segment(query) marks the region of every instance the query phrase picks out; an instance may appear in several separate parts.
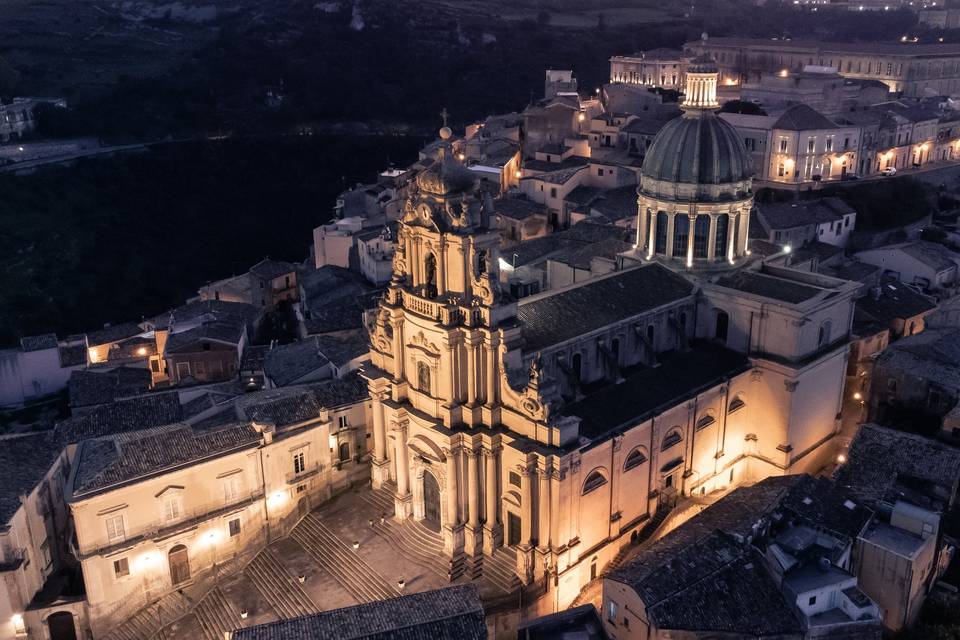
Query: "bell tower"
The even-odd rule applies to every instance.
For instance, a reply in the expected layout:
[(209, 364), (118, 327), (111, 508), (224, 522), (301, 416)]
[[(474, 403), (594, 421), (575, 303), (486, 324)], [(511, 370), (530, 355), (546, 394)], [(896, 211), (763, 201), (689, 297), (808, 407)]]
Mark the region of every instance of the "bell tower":
[[(406, 406), (446, 429), (498, 424), (497, 401), (500, 383), (498, 325), (516, 315), (516, 304), (499, 292), (499, 233), (489, 226), (489, 204), (475, 177), (452, 153), (452, 131), (446, 125), (440, 131), (439, 155), (432, 165), (418, 175), (400, 221), (391, 282), (382, 300), (371, 339), (371, 363), (381, 374), (371, 381), (371, 396), (383, 402)], [(374, 456), (374, 486), (389, 479), (387, 470), (376, 465), (387, 457)]]

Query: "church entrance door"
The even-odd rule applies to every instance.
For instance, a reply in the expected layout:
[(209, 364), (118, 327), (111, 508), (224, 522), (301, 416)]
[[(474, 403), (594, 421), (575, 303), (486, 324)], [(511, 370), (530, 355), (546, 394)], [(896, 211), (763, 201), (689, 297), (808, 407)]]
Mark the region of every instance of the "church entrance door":
[[(440, 531), (440, 491), (438, 482), (430, 472), (424, 472), (423, 479), (424, 515), (423, 524), (434, 531)], [(449, 499), (456, 499), (452, 495)]]
[(507, 517), (507, 545), (511, 547), (519, 545), (521, 540), (521, 520), (519, 516), (512, 512), (508, 512)]

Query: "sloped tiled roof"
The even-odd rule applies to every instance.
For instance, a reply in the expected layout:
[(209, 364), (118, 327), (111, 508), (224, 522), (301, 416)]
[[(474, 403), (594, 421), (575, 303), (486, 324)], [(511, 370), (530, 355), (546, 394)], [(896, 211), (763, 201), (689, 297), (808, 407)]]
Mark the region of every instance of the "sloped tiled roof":
[(0, 529), (6, 525), (21, 506), (20, 496), (31, 493), (49, 471), (61, 451), (61, 443), (48, 431), (33, 434), (0, 438)]
[(829, 129), (836, 128), (836, 124), (806, 104), (797, 104), (787, 109), (774, 123), (773, 128), (782, 130), (799, 131), (821, 129)]
[(55, 428), (57, 436), (65, 443), (75, 443), (81, 440), (174, 423), (182, 419), (182, 410), (177, 392), (166, 392), (139, 396), (119, 400), (95, 407), (91, 411), (80, 416), (74, 416), (58, 424)]
[(605, 326), (679, 300), (690, 295), (694, 289), (691, 282), (660, 265), (651, 265), (618, 272), (610, 276), (598, 278), (582, 285), (543, 296), (532, 297), (520, 302), (517, 316), (523, 327), (522, 331), (525, 341), (524, 351), (530, 352), (580, 336)]
[(57, 348), (58, 342), (56, 334), (52, 333), (42, 335), (23, 337), (20, 342), (22, 351), (32, 351)]
[(476, 587), (472, 585), (460, 585), (398, 597), (240, 629), (234, 632), (234, 640), (353, 640), (366, 639), (391, 640), (484, 640), (488, 637), (483, 608)]
[(68, 383), (70, 406), (75, 408), (107, 403), (117, 399), (143, 393), (149, 389), (151, 382), (151, 374), (148, 369), (137, 367), (118, 367), (108, 370), (89, 369), (73, 371)]
[(165, 353), (175, 353), (186, 350), (198, 342), (206, 340), (211, 340), (232, 345), (240, 344), (245, 328), (242, 323), (210, 322), (181, 332), (170, 334), (165, 346)]
[(255, 446), (261, 441), (261, 434), (249, 424), (241, 424), (210, 430), (202, 430), (183, 424), (175, 424), (85, 441), (81, 446), (77, 456), (77, 466), (73, 488), (76, 497), (116, 484), (146, 477), (168, 469), (227, 453), (238, 449)]
[(284, 345), (279, 345), (270, 350), (265, 354), (263, 368), (265, 375), (272, 380), (276, 386), (285, 386), (293, 383), (305, 376), (326, 366), (330, 362), (320, 351), (317, 337), (310, 337), (303, 340)]

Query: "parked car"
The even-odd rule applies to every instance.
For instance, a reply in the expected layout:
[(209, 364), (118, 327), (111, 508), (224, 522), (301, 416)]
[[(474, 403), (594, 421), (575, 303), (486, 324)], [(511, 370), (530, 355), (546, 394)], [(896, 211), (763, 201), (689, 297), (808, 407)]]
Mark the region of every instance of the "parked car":
[(886, 176), (892, 176), (896, 174), (898, 170), (894, 167), (887, 167), (883, 169), (882, 168), (881, 175)]

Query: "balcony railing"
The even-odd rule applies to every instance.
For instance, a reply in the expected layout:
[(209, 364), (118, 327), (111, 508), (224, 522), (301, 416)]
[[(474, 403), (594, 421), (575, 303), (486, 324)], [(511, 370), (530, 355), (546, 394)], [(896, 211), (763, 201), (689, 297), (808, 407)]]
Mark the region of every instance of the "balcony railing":
[[(234, 510), (243, 508), (264, 497), (262, 489), (240, 495), (232, 501), (223, 500), (195, 507), (183, 513), (181, 517), (173, 521), (158, 519), (147, 522), (130, 522), (125, 519), (124, 526), (129, 530), (125, 538), (92, 545), (84, 545), (77, 549), (76, 558), (81, 561), (94, 556), (108, 554), (116, 550), (132, 546), (143, 541), (165, 537), (190, 528)], [(157, 503), (157, 513), (161, 507)], [(100, 527), (106, 527), (101, 522)]]
[(440, 319), (440, 311), (441, 305), (439, 302), (426, 299), (418, 296), (409, 292), (403, 292), (403, 304), (405, 308), (413, 312), (431, 319), (436, 320)]

